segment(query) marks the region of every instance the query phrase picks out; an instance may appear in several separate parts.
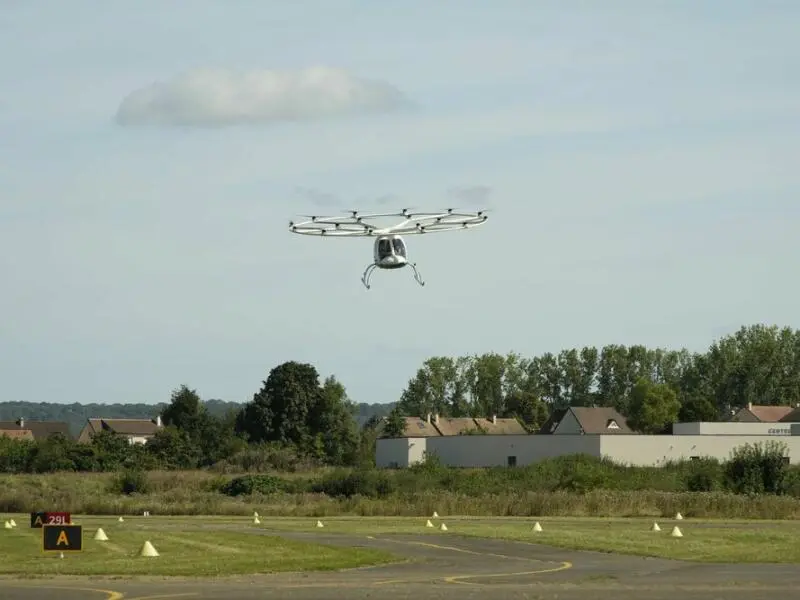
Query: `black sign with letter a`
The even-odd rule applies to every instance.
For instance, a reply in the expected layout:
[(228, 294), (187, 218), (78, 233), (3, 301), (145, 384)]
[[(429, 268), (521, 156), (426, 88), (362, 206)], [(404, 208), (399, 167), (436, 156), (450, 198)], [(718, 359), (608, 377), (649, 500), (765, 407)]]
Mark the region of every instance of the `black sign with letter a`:
[(40, 528), (44, 526), (47, 522), (47, 512), (30, 512), (31, 524), (31, 528)]
[(43, 551), (74, 552), (82, 551), (82, 526), (78, 525), (46, 525), (42, 527)]

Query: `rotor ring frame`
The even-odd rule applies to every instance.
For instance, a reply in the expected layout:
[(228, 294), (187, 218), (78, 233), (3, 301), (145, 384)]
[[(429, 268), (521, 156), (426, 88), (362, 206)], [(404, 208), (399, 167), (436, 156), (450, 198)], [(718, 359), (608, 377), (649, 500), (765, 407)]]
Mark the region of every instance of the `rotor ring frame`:
[[(353, 210), (351, 216), (343, 217), (311, 217), (311, 220), (299, 222), (290, 222), (289, 227), (291, 233), (323, 237), (375, 237), (387, 235), (406, 235), (423, 234), (472, 228), (484, 224), (488, 218), (484, 211), (470, 212), (458, 212), (452, 209), (440, 212), (421, 212), (417, 213), (404, 210), (400, 212), (366, 214), (362, 215)], [(371, 224), (367, 220), (396, 217), (404, 220), (392, 226), (379, 227)]]

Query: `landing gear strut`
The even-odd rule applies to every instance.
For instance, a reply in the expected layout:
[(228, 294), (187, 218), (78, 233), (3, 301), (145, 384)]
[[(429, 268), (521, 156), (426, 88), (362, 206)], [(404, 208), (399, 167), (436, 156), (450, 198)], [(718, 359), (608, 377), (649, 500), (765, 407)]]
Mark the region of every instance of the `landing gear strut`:
[[(361, 281), (368, 291), (371, 288), (370, 283), (371, 277), (374, 271), (379, 266), (375, 263), (370, 263), (366, 268), (362, 276)], [(416, 267), (416, 263), (407, 263), (407, 265), (411, 267), (413, 271), (415, 280), (417, 281), (420, 286), (424, 286), (425, 283)]]

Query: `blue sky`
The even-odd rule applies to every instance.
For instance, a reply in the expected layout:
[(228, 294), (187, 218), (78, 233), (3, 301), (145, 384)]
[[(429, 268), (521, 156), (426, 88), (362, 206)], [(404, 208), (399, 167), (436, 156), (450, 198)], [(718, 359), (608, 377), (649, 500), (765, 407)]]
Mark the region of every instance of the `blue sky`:
[[(797, 232), (800, 219), (800, 3), (775, 1), (663, 2), (497, 0), (384, 3), (351, 0), (253, 1), (152, 0), (126, 3), (5, 1), (0, 12), (0, 354), (3, 400), (78, 402), (159, 402), (184, 382), (208, 398), (249, 401), (273, 366), (290, 359), (313, 362), (324, 376), (334, 372), (356, 402), (393, 402), (427, 356), (516, 351), (528, 356), (575, 346), (620, 343), (704, 350), (714, 339), (755, 321), (797, 326)], [(412, 206), (422, 210), (452, 205), (456, 189), (488, 189), (483, 206), (493, 210), (485, 227), (406, 240), (427, 285), (420, 289), (409, 271), (377, 272), (367, 292), (358, 280), (372, 256), (369, 239), (327, 240), (289, 235), (286, 222), (300, 213)], [(335, 199), (324, 207), (312, 202), (319, 193)], [(169, 124), (191, 114), (194, 126)], [(396, 204), (376, 203), (389, 194)]]

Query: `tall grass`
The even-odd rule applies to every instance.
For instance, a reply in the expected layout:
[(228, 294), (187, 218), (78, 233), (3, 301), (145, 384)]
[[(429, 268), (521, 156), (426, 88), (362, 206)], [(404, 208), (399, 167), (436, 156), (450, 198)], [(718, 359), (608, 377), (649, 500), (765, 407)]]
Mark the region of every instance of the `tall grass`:
[(686, 516), (713, 518), (800, 519), (800, 503), (797, 470), (789, 469), (783, 494), (735, 494), (723, 490), (723, 466), (713, 461), (675, 463), (657, 468), (625, 468), (606, 460), (580, 456), (546, 460), (524, 468), (454, 469), (431, 463), (400, 470), (324, 470), (302, 473), (223, 473), (208, 471), (178, 471), (92, 474), (0, 475), (0, 512), (27, 512), (41, 510), (63, 510), (78, 514), (114, 515), (150, 512), (154, 515), (250, 515), (255, 509), (262, 515), (315, 517), (341, 515), (384, 516), (419, 516), (433, 513), (472, 516), (599, 516), (604, 517), (669, 516), (680, 510)]

